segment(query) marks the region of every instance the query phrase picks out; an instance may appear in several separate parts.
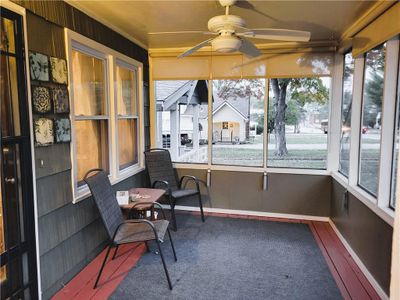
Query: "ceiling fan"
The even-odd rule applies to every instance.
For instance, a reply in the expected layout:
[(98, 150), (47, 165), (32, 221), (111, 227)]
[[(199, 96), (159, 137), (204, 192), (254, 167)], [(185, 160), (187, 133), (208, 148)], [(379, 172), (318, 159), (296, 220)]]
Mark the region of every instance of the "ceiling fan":
[(311, 33), (306, 31), (267, 28), (255, 29), (250, 29), (246, 28), (246, 22), (239, 16), (229, 14), (229, 10), (238, 0), (219, 0), (220, 4), (225, 8), (225, 15), (215, 16), (208, 21), (208, 27), (209, 31), (187, 31), (165, 32), (157, 32), (149, 33), (150, 35), (167, 34), (190, 34), (201, 33), (209, 35), (215, 35), (217, 36), (206, 40), (179, 55), (178, 58), (183, 58), (195, 52), (201, 48), (210, 44), (212, 45), (212, 48), (218, 52), (227, 53), (238, 51), (249, 57), (256, 57), (262, 54), (260, 50), (250, 41), (246, 38), (251, 38), (271, 40), (298, 42), (306, 42), (310, 40)]

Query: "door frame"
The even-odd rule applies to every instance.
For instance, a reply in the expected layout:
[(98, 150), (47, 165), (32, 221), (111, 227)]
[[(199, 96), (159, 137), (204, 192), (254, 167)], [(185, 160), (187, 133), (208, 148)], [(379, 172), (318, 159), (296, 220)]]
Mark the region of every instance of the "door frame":
[(28, 117), (30, 138), (31, 166), (32, 170), (31, 169), (32, 180), (31, 184), (32, 188), (34, 221), (35, 244), (36, 266), (36, 279), (37, 285), (38, 299), (42, 299), (42, 295), (40, 269), (39, 235), (38, 230), (38, 216), (37, 199), (36, 176), (35, 156), (33, 124), (32, 107), (29, 103), (32, 103), (31, 98), (31, 86), (29, 72), (29, 55), (28, 48), (29, 50), (27, 34), (26, 9), (8, 0), (1, 0), (1, 6), (21, 16), (22, 22), (24, 50), (25, 61), (24, 63), (26, 78), (26, 96)]

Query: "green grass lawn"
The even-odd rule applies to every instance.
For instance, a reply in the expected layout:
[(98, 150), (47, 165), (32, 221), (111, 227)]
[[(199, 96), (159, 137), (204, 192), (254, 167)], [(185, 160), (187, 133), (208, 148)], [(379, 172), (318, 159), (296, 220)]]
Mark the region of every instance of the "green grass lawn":
[[(286, 134), (286, 140), (287, 144), (326, 144), (327, 142), (327, 135), (323, 134)], [(268, 142), (275, 145), (275, 135), (270, 133)]]
[[(326, 162), (327, 150), (290, 150), (288, 155), (284, 157), (276, 157), (273, 150), (268, 150), (268, 167), (299, 168), (311, 168), (322, 169), (326, 168)], [(235, 148), (229, 147), (226, 148), (222, 147), (213, 148), (212, 157), (212, 163), (215, 164), (229, 165), (246, 166), (256, 166), (263, 167), (263, 151), (260, 149), (244, 149), (239, 147)]]

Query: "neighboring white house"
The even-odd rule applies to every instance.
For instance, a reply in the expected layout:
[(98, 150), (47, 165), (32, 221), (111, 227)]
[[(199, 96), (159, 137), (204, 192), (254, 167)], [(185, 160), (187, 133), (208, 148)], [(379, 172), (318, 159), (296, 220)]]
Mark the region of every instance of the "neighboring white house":
[[(244, 142), (249, 136), (249, 128), (248, 105), (241, 105), (245, 100), (241, 99), (231, 100), (223, 100), (214, 96), (214, 100), (212, 116), (213, 120), (213, 142), (229, 142), (233, 143)], [(203, 128), (203, 130), (207, 132), (208, 126), (208, 118), (206, 114), (205, 118), (200, 118), (200, 122)]]

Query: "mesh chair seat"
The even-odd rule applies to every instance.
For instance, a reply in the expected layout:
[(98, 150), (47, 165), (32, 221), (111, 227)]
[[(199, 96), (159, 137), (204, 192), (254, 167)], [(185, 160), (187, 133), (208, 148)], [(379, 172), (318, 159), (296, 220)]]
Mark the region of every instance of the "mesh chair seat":
[[(149, 224), (143, 223), (130, 223), (128, 222), (121, 225), (115, 237), (114, 242), (116, 245), (127, 243), (146, 241), (154, 240), (155, 238), (154, 232), (152, 228)], [(166, 232), (168, 227), (169, 221), (165, 220), (152, 221), (152, 222), (156, 230), (159, 240), (163, 241)]]
[(194, 189), (189, 189), (185, 190), (181, 189), (183, 190), (176, 190), (171, 192), (171, 196), (175, 198), (180, 198), (195, 195), (199, 193), (198, 191)]

